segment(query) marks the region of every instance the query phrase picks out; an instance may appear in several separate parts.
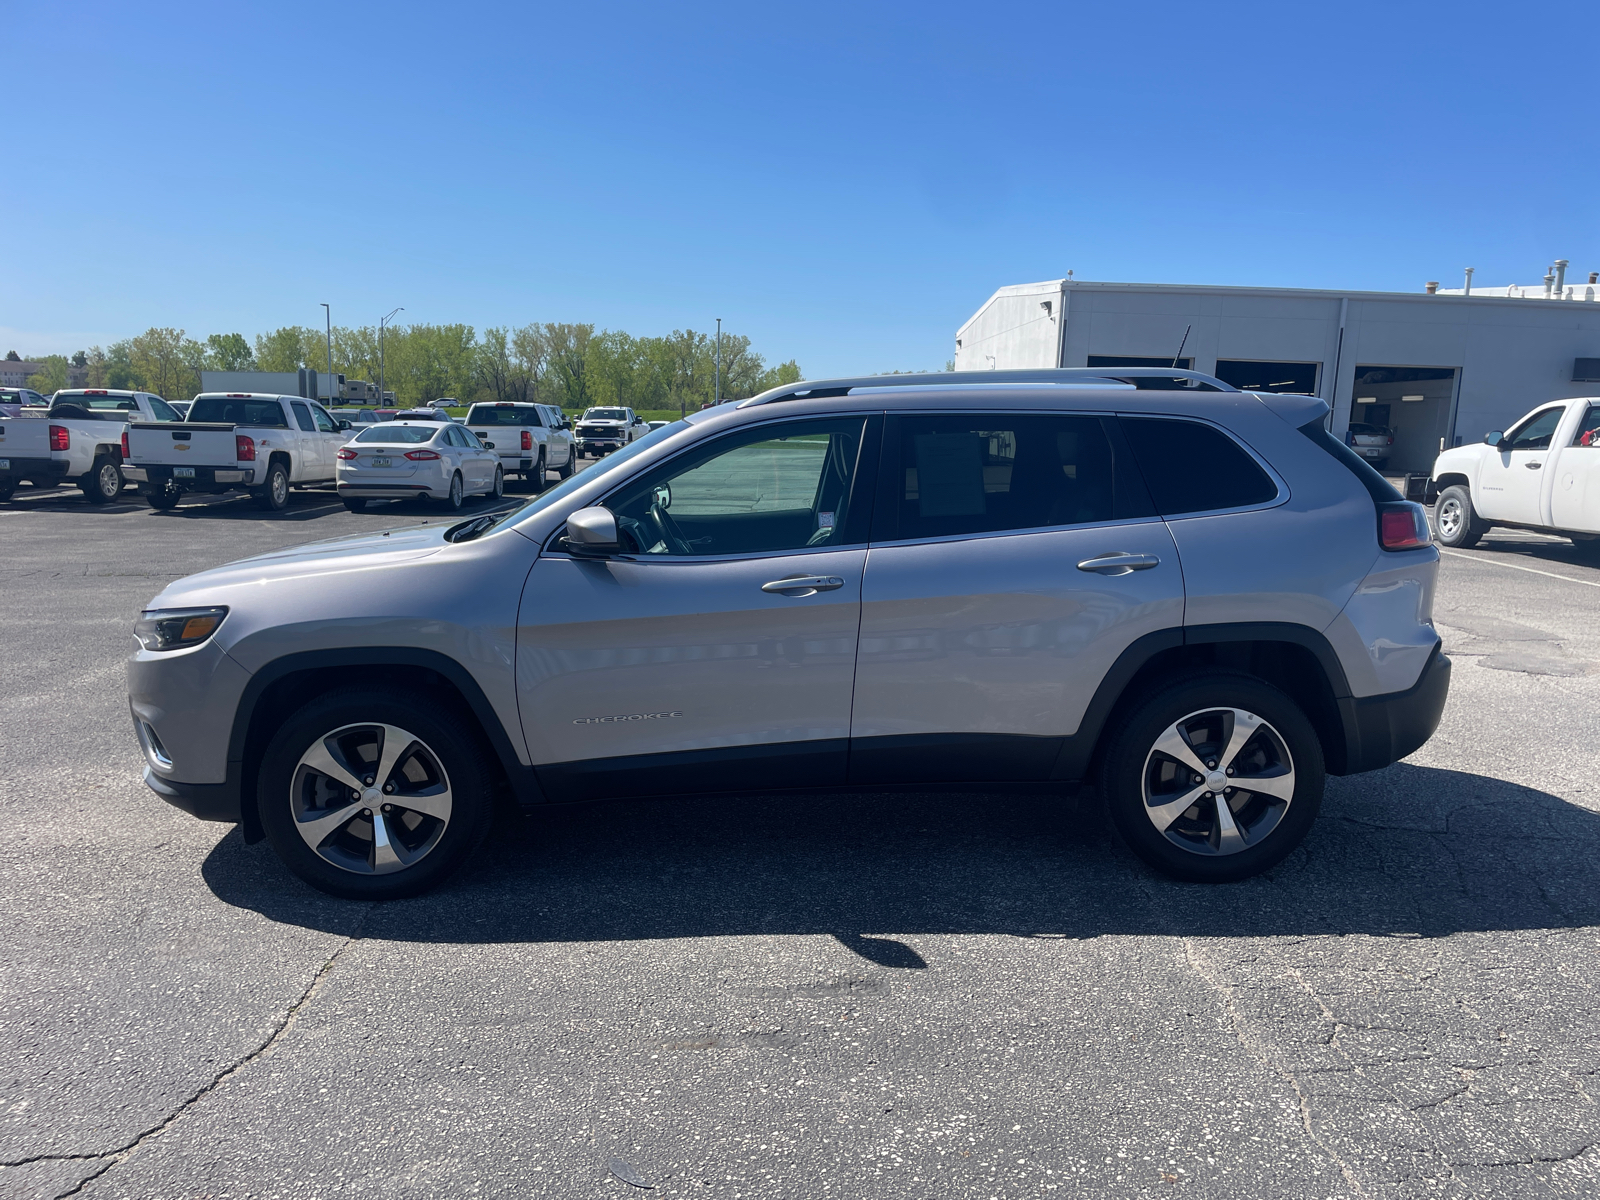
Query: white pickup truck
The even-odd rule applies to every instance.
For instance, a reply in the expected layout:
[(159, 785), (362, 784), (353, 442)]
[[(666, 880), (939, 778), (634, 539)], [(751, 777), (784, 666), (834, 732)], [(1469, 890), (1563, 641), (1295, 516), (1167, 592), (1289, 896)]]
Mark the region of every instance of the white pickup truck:
[(1600, 398), (1578, 398), (1552, 402), (1534, 409), (1507, 432), (1489, 432), (1482, 443), (1456, 447), (1438, 455), (1428, 489), (1430, 501), (1436, 497), (1436, 519), (1441, 544), (1469, 548), (1496, 524), (1569, 536), (1584, 558), (1600, 562)]
[(496, 449), (505, 477), (518, 474), (538, 492), (544, 490), (547, 470), (555, 470), (563, 480), (573, 473), (576, 456), (570, 424), (556, 407), (533, 402), (496, 402), (473, 404), (464, 422), (480, 440)]
[(349, 439), (350, 422), (335, 420), (315, 401), (291, 396), (248, 393), (203, 393), (195, 398), (184, 421), (130, 427), (127, 476), (138, 483), (153, 509), (171, 509), (187, 491), (217, 494), (246, 489), (260, 507), (272, 512), (286, 508), (291, 487), (334, 484), (337, 472), (337, 452)]
[(67, 482), (75, 482), (90, 503), (101, 504), (117, 499), (125, 483), (121, 467), (126, 451), (129, 424), (178, 419), (176, 413), (161, 397), (142, 392), (113, 389), (78, 389), (58, 391), (48, 411), (30, 407), (14, 418), (0, 418), (0, 501), (9, 500), (20, 482), (27, 481), (40, 488)]

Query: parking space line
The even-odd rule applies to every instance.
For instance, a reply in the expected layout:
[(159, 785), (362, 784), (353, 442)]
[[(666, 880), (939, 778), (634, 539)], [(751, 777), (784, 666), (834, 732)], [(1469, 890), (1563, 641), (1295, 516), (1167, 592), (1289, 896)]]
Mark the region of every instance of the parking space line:
[(1446, 549), (1442, 549), (1442, 553), (1474, 562), (1480, 562), (1527, 572), (1593, 587), (1600, 587), (1600, 581), (1583, 580), (1555, 573), (1493, 559)]

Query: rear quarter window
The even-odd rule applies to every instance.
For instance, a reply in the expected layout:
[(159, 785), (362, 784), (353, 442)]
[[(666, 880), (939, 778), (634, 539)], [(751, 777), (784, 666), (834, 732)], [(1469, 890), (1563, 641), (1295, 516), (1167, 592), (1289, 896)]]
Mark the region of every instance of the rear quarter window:
[(1355, 476), (1376, 503), (1383, 503), (1403, 500), (1397, 489), (1363, 458), (1326, 430), (1320, 418), (1299, 427), (1299, 431), (1315, 444), (1338, 461)]
[(1179, 418), (1123, 417), (1119, 423), (1131, 445), (1154, 504), (1162, 517), (1263, 505), (1276, 499), (1279, 491), (1273, 480), (1237, 442), (1213, 426)]

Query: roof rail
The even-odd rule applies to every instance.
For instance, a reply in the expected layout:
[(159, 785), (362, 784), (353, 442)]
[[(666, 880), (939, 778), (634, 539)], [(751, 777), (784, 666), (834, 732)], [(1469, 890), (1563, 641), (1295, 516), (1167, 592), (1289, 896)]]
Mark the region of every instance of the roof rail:
[(968, 387), (1002, 384), (1073, 384), (1081, 386), (1129, 384), (1139, 387), (1138, 381), (1188, 381), (1186, 385), (1204, 390), (1233, 391), (1239, 390), (1211, 375), (1186, 369), (1139, 367), (1135, 368), (1070, 368), (932, 372), (920, 374), (894, 374), (842, 379), (807, 381), (783, 385), (737, 403), (736, 407), (743, 408), (792, 399), (828, 398), (848, 395), (852, 390), (873, 388)]

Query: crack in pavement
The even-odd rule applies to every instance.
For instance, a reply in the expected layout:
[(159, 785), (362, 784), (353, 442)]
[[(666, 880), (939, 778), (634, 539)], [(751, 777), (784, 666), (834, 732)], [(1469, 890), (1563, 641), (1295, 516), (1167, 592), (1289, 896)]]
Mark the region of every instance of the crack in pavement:
[(44, 1154), (0, 1163), (0, 1167), (11, 1168), (53, 1161), (65, 1162), (110, 1160), (66, 1190), (56, 1194), (55, 1200), (61, 1200), (78, 1194), (91, 1183), (125, 1161), (145, 1143), (164, 1132), (184, 1116), (197, 1103), (234, 1075), (272, 1050), (293, 1026), (298, 1016), (312, 1001), (344, 952), (360, 938), (366, 921), (378, 905), (374, 901), (360, 918), (353, 929), (320, 967), (302, 993), (286, 1011), (262, 1044), (216, 1074), (160, 1121), (139, 1133), (122, 1146), (104, 1152), (88, 1154)]
[(1301, 1125), (1309, 1141), (1338, 1167), (1347, 1184), (1359, 1195), (1367, 1194), (1350, 1165), (1317, 1134), (1311, 1116), (1309, 1098), (1295, 1074), (1264, 1042), (1249, 1033), (1235, 1002), (1235, 989), (1220, 977), (1215, 970), (1198, 952), (1191, 937), (1183, 940), (1186, 958), (1191, 968), (1221, 999), (1222, 1007), (1232, 1024), (1240, 1044), (1261, 1063), (1282, 1075), (1293, 1089), (1297, 1098)]

